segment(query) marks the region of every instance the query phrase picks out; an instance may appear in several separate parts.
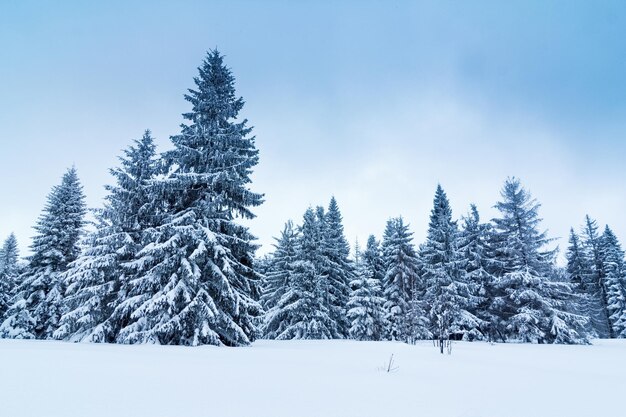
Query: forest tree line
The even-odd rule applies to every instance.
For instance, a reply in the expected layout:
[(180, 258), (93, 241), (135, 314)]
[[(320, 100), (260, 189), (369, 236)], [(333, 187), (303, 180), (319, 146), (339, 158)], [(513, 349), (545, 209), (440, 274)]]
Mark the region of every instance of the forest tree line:
[(557, 249), (547, 249), (552, 240), (540, 229), (539, 204), (515, 177), (505, 181), (497, 207), (500, 216), (483, 223), (474, 204), (460, 220), (453, 220), (449, 201), (442, 187), (437, 185), (425, 243), (415, 246), (409, 227), (401, 217), (389, 219), (381, 242), (371, 234), (363, 250), (357, 245), (351, 258), (336, 200), (332, 198), (326, 211), (321, 207), (307, 209), (300, 226), (287, 222), (275, 245), (275, 251), (263, 260), (264, 290), (261, 299), (266, 315), (263, 325), (263, 336), (276, 339), (348, 337), (359, 340), (399, 340), (411, 343), (421, 339), (510, 341), (540, 343), (587, 343), (594, 337), (611, 338), (626, 337), (626, 318), (624, 253), (615, 235), (608, 226), (600, 233), (596, 222), (587, 216), (579, 234), (572, 229), (566, 254), (567, 267), (559, 267), (556, 261)]
[(118, 343), (141, 343), (242, 346), (258, 338), (392, 340), (453, 339), (550, 343), (588, 343), (590, 339), (626, 337), (626, 268), (620, 243), (608, 225), (602, 232), (589, 216), (580, 232), (571, 231), (565, 268), (558, 267), (546, 233), (540, 228), (539, 205), (515, 177), (505, 180), (495, 218), (483, 223), (474, 205), (464, 217), (455, 220), (444, 188), (436, 188), (426, 240), (417, 246), (403, 217), (388, 219), (382, 241), (371, 235), (364, 248), (355, 247), (352, 252), (343, 232), (343, 219), (335, 197), (327, 207), (308, 208), (299, 225), (287, 221), (270, 255), (257, 259), (255, 238), (239, 219), (254, 219), (253, 208), (263, 203), (263, 195), (250, 191), (250, 176), (260, 157), (246, 119), (237, 118), (245, 102), (235, 94), (235, 79), (218, 51), (210, 51), (200, 67), (194, 86), (184, 97), (192, 106), (178, 135), (171, 136), (172, 150), (158, 154), (150, 130), (125, 150), (118, 167), (110, 170), (116, 182), (108, 187), (104, 207), (93, 211), (95, 222), (87, 228), (85, 196), (75, 168), (70, 168), (51, 192), (36, 226), (30, 254), (22, 263), (14, 234), (9, 236), (0, 250), (0, 337)]

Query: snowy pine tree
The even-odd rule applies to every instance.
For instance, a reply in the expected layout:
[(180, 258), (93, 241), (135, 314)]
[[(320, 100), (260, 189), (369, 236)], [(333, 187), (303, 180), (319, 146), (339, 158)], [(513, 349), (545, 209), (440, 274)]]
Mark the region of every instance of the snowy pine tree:
[(19, 257), (19, 252), (17, 240), (14, 234), (11, 233), (0, 249), (0, 322), (10, 306), (10, 302), (14, 294), (15, 288), (17, 284), (17, 278), (19, 274), (19, 267), (18, 263)]
[(385, 269), (385, 275), (383, 279), (383, 286), (385, 317), (387, 323), (386, 338), (393, 340), (399, 340), (403, 341), (409, 339), (409, 333), (418, 332), (417, 330), (410, 331), (407, 319), (408, 314), (412, 312), (411, 303), (413, 292), (417, 285), (418, 275), (418, 261), (412, 241), (412, 235), (402, 217), (389, 219), (383, 236), (382, 250)]
[(597, 306), (592, 297), (594, 287), (588, 281), (588, 277), (592, 274), (593, 266), (591, 261), (585, 252), (579, 237), (572, 228), (570, 231), (569, 243), (566, 254), (567, 263), (566, 268), (567, 275), (575, 293), (577, 299), (573, 301), (573, 306), (575, 310), (590, 318), (587, 328), (588, 335), (596, 335), (596, 327), (594, 324), (594, 318)]
[(288, 265), (287, 285), (277, 303), (267, 312), (265, 324), (266, 336), (270, 338), (283, 339), (327, 339), (336, 338), (340, 336), (338, 323), (332, 318), (328, 278), (320, 269), (324, 262), (325, 257), (322, 251), (323, 238), (322, 234), (323, 230), (322, 223), (324, 218), (309, 208), (304, 215), (297, 247), (296, 260)]
[(259, 292), (260, 276), (253, 268), (254, 238), (246, 227), (238, 222), (237, 218), (250, 219), (254, 217), (251, 208), (262, 204), (262, 196), (249, 190), (250, 176), (258, 161), (258, 152), (246, 120), (236, 121), (245, 101), (236, 96), (232, 71), (224, 64), (222, 54), (211, 50), (199, 69), (199, 74), (194, 80), (197, 87), (184, 97), (192, 104), (192, 111), (183, 115), (190, 124), (183, 124), (181, 134), (171, 138), (175, 148), (163, 155), (169, 171), (163, 179), (154, 182), (155, 197), (162, 200), (166, 213), (160, 224), (145, 231), (145, 245), (138, 253), (135, 261), (129, 265), (135, 278), (130, 281), (124, 306), (131, 320), (120, 330), (117, 340), (123, 343), (150, 343), (195, 345), (206, 344), (236, 346), (249, 344), (257, 336), (256, 317), (260, 316)]
[(64, 302), (64, 312), (59, 327), (54, 334), (54, 338), (80, 341), (113, 342), (120, 328), (128, 317), (128, 312), (116, 308), (123, 304), (129, 279), (133, 276), (126, 263), (132, 261), (141, 247), (144, 230), (154, 225), (158, 211), (157, 203), (151, 193), (151, 182), (157, 173), (157, 167), (154, 140), (148, 130), (141, 139), (134, 142), (120, 159), (121, 166), (110, 171), (116, 181), (115, 185), (106, 187), (109, 192), (104, 209), (97, 212), (98, 223), (97, 230), (89, 235), (85, 242), (85, 249), (79, 258), (71, 264), (64, 276), (66, 291)]
[(422, 279), (426, 287), (424, 295), (424, 299), (428, 306), (428, 312), (430, 319), (431, 332), (439, 341), (442, 354), (444, 340), (449, 339), (452, 334), (462, 334), (464, 338), (472, 339), (480, 337), (480, 320), (470, 312), (476, 305), (476, 300), (473, 293), (473, 287), (465, 279), (462, 258), (458, 248), (458, 231), (456, 223), (452, 219), (452, 212), (446, 194), (439, 184), (435, 194), (433, 209), (431, 213), (427, 239), (420, 249), (419, 254), (423, 270)]
[(353, 265), (349, 258), (350, 248), (348, 243), (344, 235), (344, 231), (341, 214), (337, 203), (335, 197), (331, 197), (328, 209), (323, 217), (324, 226), (323, 231), (323, 250), (326, 258), (325, 263), (326, 267), (324, 273), (327, 276), (330, 300), (329, 307), (332, 319), (337, 323), (341, 337), (347, 337), (350, 325), (347, 319), (347, 305), (350, 294), (350, 283), (354, 278)]
[(603, 265), (605, 291), (607, 299), (607, 309), (612, 336), (618, 338), (626, 338), (626, 267), (624, 259), (624, 253), (617, 238), (610, 228), (607, 225), (601, 238), (600, 254)]
[(477, 207), (472, 203), (469, 214), (462, 219), (462, 228), (459, 238), (459, 249), (466, 281), (473, 288), (474, 300), (470, 306), (470, 310), (481, 322), (482, 336), (490, 341), (494, 341), (500, 337), (499, 330), (496, 325), (498, 321), (494, 300), (497, 300), (496, 278), (492, 272), (497, 267), (497, 262), (494, 257), (492, 248), (489, 244), (491, 229), (489, 224), (481, 223)]
[(6, 315), (0, 328), (1, 337), (22, 338), (49, 338), (57, 327), (61, 315), (62, 295), (64, 291), (61, 275), (80, 253), (78, 244), (84, 223), (85, 205), (83, 192), (75, 168), (71, 168), (63, 177), (61, 184), (53, 188), (43, 212), (35, 228), (37, 234), (34, 238), (31, 247), (33, 255), (29, 257), (29, 263), (20, 277), (13, 303)]
[(503, 265), (502, 274), (499, 278), (498, 286), (502, 294), (499, 316), (508, 336), (512, 339), (528, 342), (583, 343), (587, 341), (584, 328), (589, 319), (571, 311), (572, 285), (566, 280), (557, 278), (553, 262), (555, 252), (542, 249), (551, 240), (546, 237), (546, 232), (539, 232), (538, 227), (541, 220), (538, 215), (539, 205), (521, 185), (518, 179), (508, 178), (501, 192), (502, 200), (495, 205), (500, 212), (500, 217), (493, 219), (497, 244), (496, 253)]
[(293, 265), (292, 283), (285, 294), (280, 299), (275, 314), (270, 315), (268, 328), (277, 330), (269, 332), (270, 337), (283, 340), (288, 339), (332, 339), (337, 332), (324, 299), (325, 293), (319, 276), (313, 264), (307, 261), (296, 261)]
[(299, 235), (291, 220), (286, 223), (282, 232), (280, 238), (275, 238), (276, 242), (274, 246), (275, 250), (272, 254), (267, 267), (268, 269), (265, 275), (265, 280), (261, 302), (266, 310), (270, 310), (275, 306), (289, 286), (289, 279), (293, 269), (292, 265), (297, 259), (298, 243)]
[(597, 222), (586, 215), (582, 235), (583, 250), (585, 257), (589, 260), (590, 268), (584, 277), (584, 286), (588, 300), (589, 309), (588, 313), (590, 317), (592, 325), (599, 338), (610, 338), (614, 337), (613, 330), (610, 321), (607, 300), (604, 266), (603, 264), (601, 250), (602, 239), (598, 232)]
[(351, 322), (349, 333), (351, 338), (359, 340), (380, 340), (384, 337), (385, 327), (384, 299), (382, 295), (382, 280), (384, 273), (379, 244), (373, 235), (368, 238), (366, 250), (364, 252), (356, 251), (358, 261), (355, 276), (351, 284), (352, 289), (348, 305), (348, 318)]

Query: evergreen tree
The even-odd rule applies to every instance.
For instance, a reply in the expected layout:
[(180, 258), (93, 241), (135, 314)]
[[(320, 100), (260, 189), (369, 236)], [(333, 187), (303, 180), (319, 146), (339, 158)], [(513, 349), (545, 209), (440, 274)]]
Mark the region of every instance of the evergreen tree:
[(412, 311), (410, 303), (417, 285), (418, 275), (418, 261), (412, 241), (412, 236), (402, 218), (398, 217), (388, 220), (384, 234), (382, 246), (383, 260), (385, 268), (385, 275), (383, 279), (383, 286), (385, 319), (388, 324), (386, 338), (393, 340), (407, 340), (409, 336), (409, 326), (407, 322), (407, 315)]
[(64, 276), (67, 289), (64, 301), (64, 312), (59, 327), (54, 334), (55, 338), (79, 341), (112, 342), (129, 314), (121, 308), (116, 310), (124, 301), (129, 279), (133, 276), (126, 264), (134, 259), (141, 247), (143, 231), (155, 224), (155, 220), (158, 215), (158, 205), (151, 193), (151, 182), (157, 173), (157, 163), (155, 159), (156, 147), (148, 129), (140, 140), (135, 140), (133, 145), (124, 151), (124, 156), (120, 158), (121, 166), (110, 171), (116, 181), (116, 185), (106, 187), (109, 192), (104, 209), (97, 212), (98, 223), (97, 230), (89, 235), (85, 243), (85, 249), (79, 258), (71, 264)]
[(123, 343), (149, 343), (195, 345), (206, 344), (236, 346), (249, 344), (257, 335), (256, 321), (262, 310), (258, 301), (261, 276), (253, 269), (254, 237), (237, 219), (253, 219), (252, 208), (262, 203), (262, 195), (254, 193), (248, 188), (253, 167), (258, 163), (258, 152), (246, 120), (236, 121), (245, 101), (236, 96), (233, 75), (218, 51), (210, 51), (203, 63), (195, 80), (196, 88), (184, 97), (192, 104), (192, 111), (183, 115), (189, 123), (181, 126), (181, 134), (171, 138), (174, 149), (164, 154), (167, 176), (154, 182), (154, 196), (162, 201), (165, 214), (159, 225), (146, 230), (143, 248), (138, 253), (135, 261), (129, 264), (134, 278), (129, 283), (124, 309), (129, 312), (129, 322), (120, 330), (117, 340)]
[(495, 205), (500, 212), (500, 217), (493, 220), (498, 245), (496, 252), (503, 266), (503, 272), (499, 279), (498, 286), (503, 295), (501, 308), (499, 315), (509, 337), (518, 340), (529, 342), (583, 343), (587, 341), (584, 328), (588, 320), (583, 316), (570, 311), (570, 303), (573, 292), (571, 284), (565, 280), (556, 278), (555, 269), (553, 264), (555, 251), (543, 250), (544, 246), (551, 240), (546, 237), (546, 232), (539, 232), (538, 227), (541, 220), (538, 215), (539, 205), (515, 178), (508, 178), (501, 192), (502, 200)]
[(297, 249), (296, 260), (290, 263), (287, 280), (288, 284), (285, 290), (274, 307), (268, 311), (266, 322), (266, 336), (270, 338), (283, 339), (328, 339), (340, 337), (338, 325), (331, 315), (330, 293), (328, 289), (328, 277), (319, 269), (325, 258), (322, 253), (323, 233), (322, 223), (325, 217), (319, 215), (320, 211), (315, 212), (310, 208), (304, 213)]
[(577, 293), (574, 286), (569, 279), (566, 268), (558, 267), (553, 264), (551, 273), (549, 277), (550, 283), (548, 294), (550, 295), (552, 307), (556, 312), (551, 319), (551, 326), (549, 336), (545, 341), (550, 343), (567, 344), (588, 344), (590, 338), (595, 336), (589, 318), (581, 307), (584, 306), (584, 298)]
[(567, 275), (575, 293), (577, 300), (573, 301), (575, 310), (590, 318), (587, 328), (587, 332), (590, 336), (596, 334), (593, 318), (595, 314), (595, 304), (592, 298), (593, 288), (588, 281), (588, 277), (592, 274), (593, 266), (591, 261), (585, 252), (579, 237), (572, 228), (570, 230), (569, 245), (566, 254), (567, 264), (566, 269)]
[(0, 329), (1, 337), (26, 338), (49, 338), (57, 327), (61, 312), (62, 295), (64, 290), (61, 275), (80, 253), (78, 244), (84, 223), (85, 205), (83, 192), (75, 168), (71, 168), (63, 177), (61, 184), (53, 188), (43, 212), (35, 228), (37, 233), (31, 246), (32, 254), (29, 258), (29, 264), (22, 275), (12, 304)]
[(496, 288), (496, 278), (492, 272), (497, 266), (497, 261), (494, 257), (492, 248), (489, 244), (491, 232), (490, 224), (481, 223), (477, 207), (472, 203), (469, 214), (463, 218), (462, 228), (459, 239), (459, 250), (462, 261), (465, 279), (473, 290), (474, 297), (469, 310), (481, 321), (482, 337), (486, 337), (489, 341), (493, 341), (500, 337), (499, 330), (496, 325), (498, 321), (497, 312), (497, 306), (498, 292)]
[(18, 263), (19, 257), (19, 250), (17, 240), (14, 234), (11, 233), (0, 249), (0, 321), (10, 306), (10, 301), (13, 296), (14, 291), (17, 284), (16, 280), (19, 274), (19, 267)]
[(601, 237), (598, 232), (597, 222), (586, 215), (583, 230), (583, 251), (586, 257), (589, 261), (590, 267), (588, 272), (584, 277), (584, 287), (589, 300), (589, 315), (593, 327), (599, 338), (610, 338), (614, 337), (612, 326), (610, 324), (605, 281), (605, 274), (601, 251)]
[(281, 298), (274, 313), (270, 313), (268, 328), (272, 330), (267, 335), (274, 338), (283, 340), (288, 339), (332, 339), (336, 333), (333, 322), (326, 304), (323, 300), (324, 296), (323, 288), (320, 284), (321, 280), (312, 263), (308, 261), (296, 261), (293, 265), (292, 283), (287, 291)]
[(274, 246), (275, 250), (268, 263), (268, 269), (265, 275), (266, 278), (261, 299), (264, 308), (268, 311), (275, 307), (282, 296), (287, 290), (290, 284), (290, 276), (293, 271), (293, 263), (297, 260), (298, 242), (299, 236), (297, 231), (294, 226), (291, 220), (286, 223), (282, 232), (280, 238), (275, 238), (276, 242)]
[(626, 338), (626, 266), (624, 262), (624, 253), (617, 238), (610, 228), (607, 225), (601, 238), (600, 254), (603, 265), (605, 290), (607, 298), (607, 308), (611, 330), (613, 337)]
[(429, 309), (431, 331), (439, 341), (442, 354), (444, 340), (448, 339), (453, 334), (463, 334), (463, 337), (471, 339), (479, 337), (480, 320), (470, 312), (476, 304), (472, 288), (465, 280), (462, 262), (458, 247), (458, 231), (456, 223), (452, 219), (452, 212), (446, 194), (439, 184), (435, 194), (433, 209), (431, 213), (427, 239), (420, 251), (421, 263), (424, 271), (422, 278), (426, 286), (424, 297)]
[(351, 323), (349, 334), (351, 338), (359, 340), (381, 340), (384, 335), (385, 327), (384, 317), (385, 313), (383, 308), (384, 300), (382, 296), (382, 288), (383, 268), (379, 245), (373, 235), (368, 238), (366, 250), (362, 253), (357, 250), (357, 261), (356, 277), (351, 283), (352, 290), (348, 305), (348, 318)]
[(320, 220), (324, 222), (323, 237), (323, 249), (326, 260), (325, 276), (327, 276), (330, 300), (329, 311), (330, 309), (332, 319), (337, 323), (340, 335), (344, 337), (348, 335), (350, 324), (347, 318), (347, 305), (350, 295), (350, 283), (355, 277), (352, 263), (349, 258), (350, 248), (348, 243), (344, 235), (344, 230), (342, 222), (342, 217), (338, 205), (334, 196), (330, 200), (328, 209), (325, 214)]

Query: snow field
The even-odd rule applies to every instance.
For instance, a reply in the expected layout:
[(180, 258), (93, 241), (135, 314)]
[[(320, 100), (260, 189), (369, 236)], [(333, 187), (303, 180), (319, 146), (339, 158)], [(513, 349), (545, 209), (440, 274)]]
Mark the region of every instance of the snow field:
[[(87, 344), (47, 341), (0, 340), (0, 417), (83, 417), (87, 416), (142, 417), (230, 417), (371, 417), (393, 416), (484, 417), (566, 417), (619, 416), (623, 406), (620, 401), (626, 389), (626, 340), (600, 340), (589, 346), (471, 343), (455, 342), (452, 355), (440, 355), (430, 342), (422, 342), (415, 346), (391, 342), (325, 341), (258, 341), (250, 347), (238, 348)], [(383, 371), (392, 353), (398, 370), (390, 373)]]

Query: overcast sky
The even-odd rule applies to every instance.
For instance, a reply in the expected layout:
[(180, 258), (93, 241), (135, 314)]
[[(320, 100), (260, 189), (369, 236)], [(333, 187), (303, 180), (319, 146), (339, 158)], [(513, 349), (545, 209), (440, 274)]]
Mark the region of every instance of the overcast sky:
[(267, 251), (287, 218), (299, 222), (308, 205), (326, 204), (334, 193), (342, 210), (347, 238), (364, 242), (370, 232), (380, 237), (389, 216), (404, 215), (419, 242), (424, 238), (436, 184), (443, 184), (458, 218), (475, 201), (484, 219), (491, 218), (505, 177), (516, 175), (540, 202), (544, 225), (564, 250), (570, 226), (580, 226), (586, 213), (612, 228), (626, 244), (626, 2), (567, 1), (527, 2), (328, 2), (55, 2), (3, 1), (0, 6), (0, 239), (14, 231), (25, 251), (48, 193), (69, 166), (76, 164), (90, 207), (99, 207), (111, 178), (108, 173), (123, 149), (150, 127), (162, 151), (169, 147), (169, 136), (178, 132), (182, 114), (191, 108), (182, 98), (207, 50), (218, 47), (237, 78), (237, 91), (247, 101), (242, 113), (254, 127), (261, 159), (254, 176), (253, 189), (267, 196), (250, 226)]

